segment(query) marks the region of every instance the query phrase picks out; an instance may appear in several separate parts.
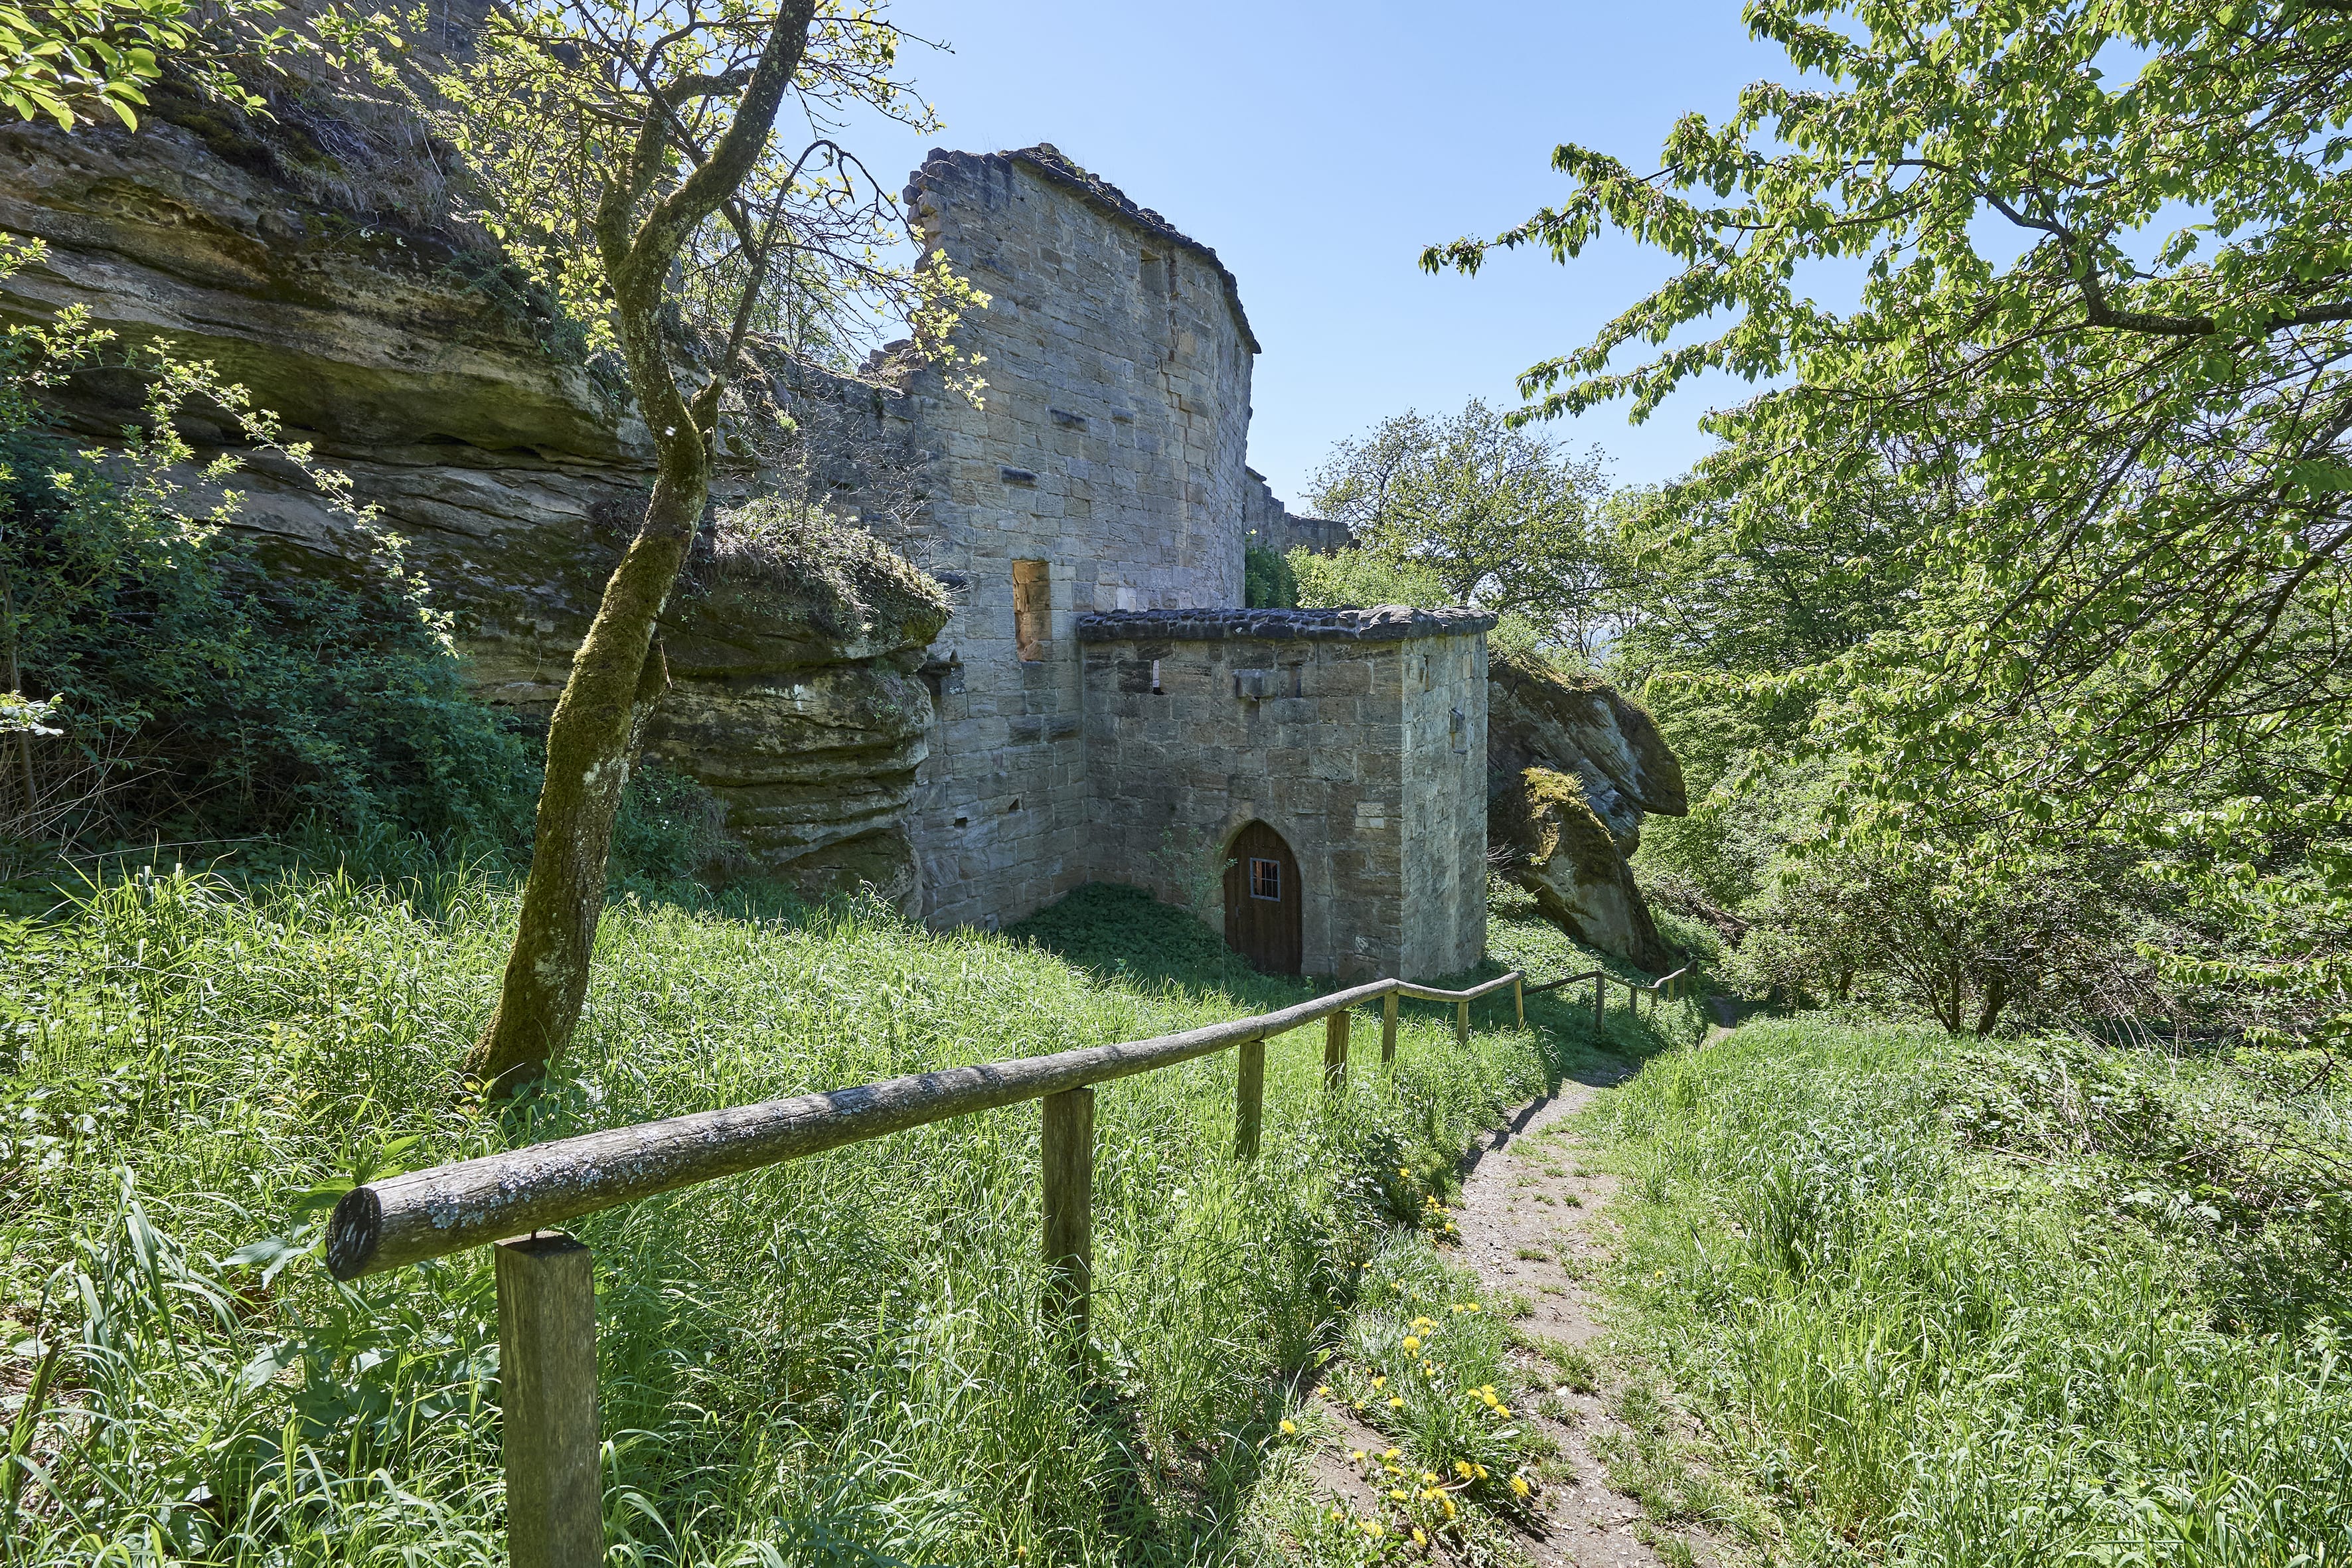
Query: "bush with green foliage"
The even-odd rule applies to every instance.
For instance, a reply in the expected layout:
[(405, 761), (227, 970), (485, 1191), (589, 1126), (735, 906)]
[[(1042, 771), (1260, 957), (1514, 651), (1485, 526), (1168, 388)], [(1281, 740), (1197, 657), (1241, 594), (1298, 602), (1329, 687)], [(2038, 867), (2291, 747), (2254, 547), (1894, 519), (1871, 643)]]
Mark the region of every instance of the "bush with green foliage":
[(1299, 589), (1295, 572), (1283, 552), (1250, 545), (1244, 552), (1244, 606), (1254, 608), (1299, 608)]
[[(13, 328), (0, 350), (0, 662), (15, 697), (46, 704), (45, 735), (18, 729), (12, 765), (0, 769), (0, 826), (20, 858), (47, 843), (155, 835), (213, 839), (281, 833), (308, 817), (348, 832), (377, 825), (485, 845), (511, 842), (527, 818), (530, 757), (525, 744), (470, 695), (445, 625), (400, 557), (401, 542), (351, 502), (347, 483), (277, 440), (277, 422), (204, 364), (177, 362), (162, 351), (110, 357), (108, 338), (70, 311), (47, 329)], [(230, 458), (200, 463), (174, 421), (198, 406), (229, 416), (255, 447), (301, 467), (349, 519), (362, 557), (351, 563), (278, 560), (237, 534)], [(113, 449), (84, 447), (47, 430), (39, 394), (66, 377), (114, 362), (147, 384), (142, 413)]]

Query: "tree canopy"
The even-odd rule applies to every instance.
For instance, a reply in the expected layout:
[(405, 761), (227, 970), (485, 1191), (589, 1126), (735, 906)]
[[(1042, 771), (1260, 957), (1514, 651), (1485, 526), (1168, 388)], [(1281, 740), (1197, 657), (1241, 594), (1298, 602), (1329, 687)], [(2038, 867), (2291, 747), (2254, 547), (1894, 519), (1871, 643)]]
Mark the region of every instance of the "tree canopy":
[(1602, 500), (1607, 488), (1598, 450), (1581, 457), (1562, 453), (1539, 432), (1513, 426), (1499, 412), (1473, 397), (1457, 415), (1433, 417), (1411, 411), (1383, 420), (1364, 437), (1339, 442), (1314, 479), (1310, 502), (1322, 515), (1349, 522), (1360, 549), (1441, 585), (1444, 600), (1536, 619), (1557, 638), (1590, 652), (1602, 579)]
[[(1722, 123), (1686, 115), (1647, 174), (1593, 148), (1557, 149), (1569, 195), (1502, 236), (1430, 248), (1423, 265), (1475, 270), (1494, 247), (1536, 247), (1566, 262), (1611, 230), (1666, 251), (1680, 270), (1582, 346), (1528, 369), (1520, 417), (1570, 415), (1622, 397), (1639, 420), (1701, 373), (1721, 369), (1769, 388), (1705, 421), (1723, 446), (1659, 501), (1745, 547), (1863, 489), (1898, 497), (1919, 523), (1898, 545), (1911, 597), (1892, 625), (1748, 683), (1756, 692), (1813, 694), (1812, 742), (1853, 762), (1834, 813), (1858, 831), (1969, 830), (1989, 839), (2112, 834), (2167, 851), (2181, 879), (2263, 924), (2273, 939), (2260, 960), (2210, 968), (2207, 977), (2293, 994), (2303, 1027), (2344, 1033), (2352, 885), (2338, 843), (2352, 767), (2346, 610), (2352, 335), (2351, 11), (2309, 0), (2224, 6), (2126, 0), (1979, 6), (1916, 0), (1757, 0), (1744, 14), (1810, 80), (1751, 86)], [(1860, 299), (1839, 309), (1809, 293), (1822, 262), (1860, 263)]]

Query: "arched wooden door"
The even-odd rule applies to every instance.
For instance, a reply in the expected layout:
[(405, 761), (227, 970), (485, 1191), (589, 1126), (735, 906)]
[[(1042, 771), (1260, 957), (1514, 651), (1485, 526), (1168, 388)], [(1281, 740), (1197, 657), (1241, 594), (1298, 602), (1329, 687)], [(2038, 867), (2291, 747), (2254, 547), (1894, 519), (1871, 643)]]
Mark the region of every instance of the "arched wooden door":
[(1284, 839), (1266, 824), (1255, 820), (1244, 826), (1231, 843), (1224, 877), (1225, 941), (1262, 973), (1297, 976), (1302, 971), (1302, 892), (1297, 859)]

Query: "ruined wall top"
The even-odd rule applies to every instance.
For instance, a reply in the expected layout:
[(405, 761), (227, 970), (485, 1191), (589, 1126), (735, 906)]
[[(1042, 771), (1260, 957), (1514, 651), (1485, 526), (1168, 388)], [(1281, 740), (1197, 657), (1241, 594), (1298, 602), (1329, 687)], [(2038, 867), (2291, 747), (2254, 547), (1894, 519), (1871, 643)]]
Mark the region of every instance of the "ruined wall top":
[(1272, 609), (1186, 609), (1094, 613), (1076, 617), (1076, 633), (1081, 641), (1150, 640), (1183, 641), (1215, 640), (1381, 642), (1486, 632), (1496, 625), (1496, 616), (1459, 606), (1427, 611), (1396, 605), (1369, 608)]
[(1223, 280), (1224, 293), (1249, 353), (1263, 352), (1240, 300), (1237, 280), (1212, 247), (1182, 233), (1157, 211), (1139, 205), (1116, 186), (1079, 166), (1048, 142), (1035, 146), (988, 154), (931, 149), (906, 188), (903, 198), (910, 209), (919, 208), (926, 177), (953, 170), (972, 174), (990, 163), (1024, 164), (1057, 186), (1075, 194), (1092, 206), (1188, 251), (1210, 264)]

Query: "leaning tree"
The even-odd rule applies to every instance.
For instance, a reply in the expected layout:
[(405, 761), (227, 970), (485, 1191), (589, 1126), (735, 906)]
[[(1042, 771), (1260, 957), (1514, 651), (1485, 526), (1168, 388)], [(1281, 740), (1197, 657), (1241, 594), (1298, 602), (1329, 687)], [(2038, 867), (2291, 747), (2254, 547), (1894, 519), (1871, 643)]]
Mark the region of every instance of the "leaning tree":
[[(705, 518), (723, 420), (753, 412), (730, 393), (751, 354), (767, 345), (845, 359), (863, 325), (892, 315), (908, 323), (915, 355), (953, 363), (949, 333), (971, 295), (937, 257), (909, 268), (886, 259), (904, 221), (887, 195), (837, 137), (842, 122), (860, 109), (925, 127), (930, 115), (895, 73), (903, 36), (870, 7), (803, 0), (759, 8), (731, 0), (495, 0), (478, 30), (446, 56), (383, 47), (376, 59), (464, 162), (478, 222), (588, 335), (592, 349), (616, 353), (654, 447), (656, 479), (636, 531), (607, 583), (552, 715), (530, 867), (496, 1007), (467, 1060), (467, 1072), (501, 1093), (541, 1074), (569, 1041), (583, 1005), (614, 820), (644, 723), (668, 684), (656, 625)], [(788, 112), (803, 134), (779, 133)]]

